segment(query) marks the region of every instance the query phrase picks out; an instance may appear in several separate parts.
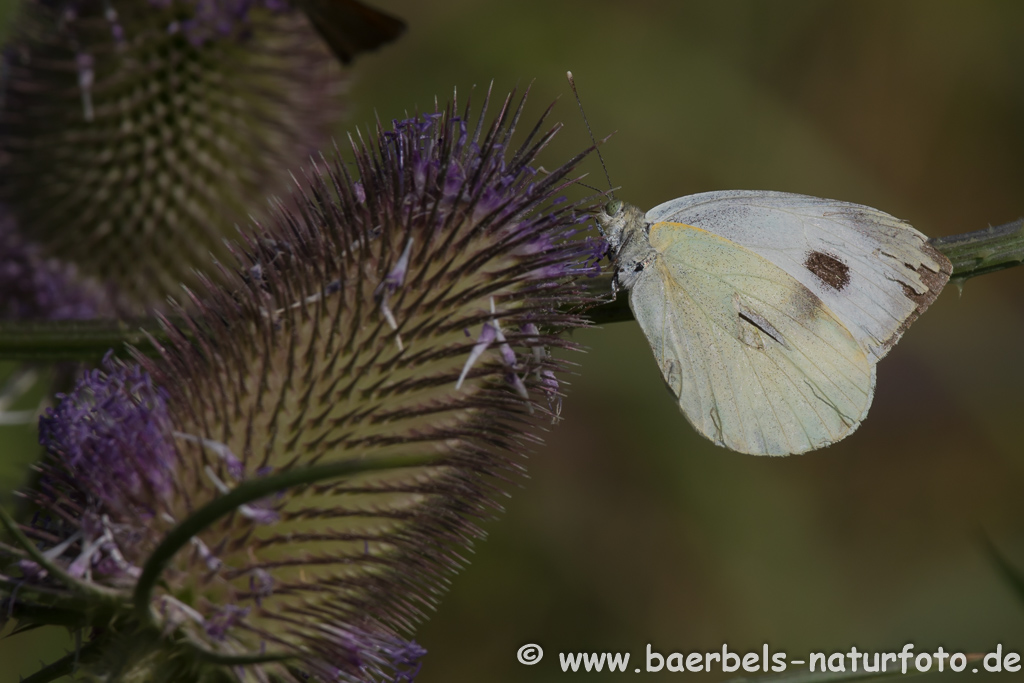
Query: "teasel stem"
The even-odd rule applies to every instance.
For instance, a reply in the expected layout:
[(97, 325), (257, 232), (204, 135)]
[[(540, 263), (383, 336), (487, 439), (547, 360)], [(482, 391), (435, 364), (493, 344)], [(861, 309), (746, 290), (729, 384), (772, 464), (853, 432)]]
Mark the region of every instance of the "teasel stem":
[(20, 683), (48, 683), (64, 676), (73, 675), (79, 663), (100, 650), (100, 643), (90, 643), (80, 647), (75, 651), (48, 665), (33, 674), (21, 679)]
[(120, 349), (120, 355), (127, 355), (126, 347), (130, 346), (148, 355), (157, 353), (153, 343), (168, 339), (156, 318), (73, 320), (0, 320), (0, 359), (10, 360), (59, 361), (83, 361), (95, 363), (112, 349)]
[[(30, 322), (20, 321), (0, 322), (0, 359), (23, 360), (95, 360), (111, 349), (118, 349), (130, 345), (149, 355), (157, 353), (150, 339), (167, 339), (156, 318), (140, 318), (130, 322), (112, 321), (52, 321)], [(954, 266), (950, 282), (961, 287), (966, 280), (1020, 265), (1024, 260), (1024, 218), (1012, 222), (971, 232), (931, 239), (929, 243), (949, 258)], [(595, 325), (634, 320), (625, 295), (590, 308), (586, 314)], [(584, 286), (595, 299), (611, 297), (611, 273), (605, 273), (585, 280)]]
[(947, 256), (953, 265), (951, 281), (959, 285), (970, 278), (994, 272), (1019, 265), (1024, 261), (1024, 218), (1009, 223), (963, 234), (934, 238), (930, 242), (934, 247)]

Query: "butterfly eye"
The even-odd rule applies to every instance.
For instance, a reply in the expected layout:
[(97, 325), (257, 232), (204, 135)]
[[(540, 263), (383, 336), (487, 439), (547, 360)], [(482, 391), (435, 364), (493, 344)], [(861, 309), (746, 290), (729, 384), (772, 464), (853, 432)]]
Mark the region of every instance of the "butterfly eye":
[(612, 199), (605, 205), (604, 209), (606, 214), (613, 217), (620, 213), (622, 209), (623, 204), (621, 200), (616, 199)]

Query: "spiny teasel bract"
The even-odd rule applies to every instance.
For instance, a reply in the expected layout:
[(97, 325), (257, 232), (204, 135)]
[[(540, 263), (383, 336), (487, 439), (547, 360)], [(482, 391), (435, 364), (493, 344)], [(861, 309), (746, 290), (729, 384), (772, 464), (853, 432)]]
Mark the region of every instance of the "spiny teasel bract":
[(43, 256), (73, 263), (79, 276), (110, 291), (118, 310), (131, 314), (164, 307), (167, 295), (180, 296), (180, 282), (196, 284), (195, 268), (210, 268), (211, 256), (225, 257), (224, 237), (234, 237), (237, 225), (265, 213), (267, 196), (288, 191), (289, 173), (330, 141), (330, 128), (340, 120), (342, 75), (337, 62), (302, 13), (276, 1), (232, 3), (180, 0), (25, 0), (3, 57), (0, 117), (0, 199), (12, 213), (21, 236), (37, 244)]
[[(285, 651), (296, 658), (244, 667), (256, 680), (407, 680), (423, 650), (403, 639), (437, 602), (451, 572), (465, 563), (460, 553), (483, 534), (478, 524), (501, 510), (496, 500), (523, 471), (522, 456), (535, 447), (561, 401), (556, 372), (565, 368), (548, 350), (576, 348), (562, 333), (586, 323), (577, 311), (589, 302), (576, 279), (594, 273), (602, 245), (573, 238), (590, 208), (558, 199), (578, 158), (543, 176), (531, 166), (558, 126), (544, 132), (541, 121), (514, 152), (509, 145), (525, 99), (512, 111), (511, 95), (490, 127), (451, 106), (379, 129), (371, 146), (353, 142), (358, 182), (340, 158), (324, 159), (303, 174), (298, 195), (233, 251), (240, 264), (205, 282), (165, 325), (168, 339), (157, 358), (135, 357), (141, 366), (115, 364), (84, 379), (86, 400), (60, 405), (45, 424), (44, 441), (51, 456), (32, 498), (41, 510), (63, 510), (32, 532), (52, 548), (67, 536), (76, 516), (92, 521), (75, 529), (83, 537), (58, 551), (62, 562), (108, 587), (131, 585), (167, 533), (225, 494), (261, 480), (337, 463), (364, 468), (356, 474), (305, 483), (241, 505), (195, 534), (164, 566), (151, 600), (144, 604), (157, 629), (226, 657)], [(70, 461), (102, 462), (124, 448), (127, 424), (142, 424), (148, 456), (126, 467), (94, 466), (94, 476), (76, 478)], [(198, 676), (186, 651), (157, 659), (144, 647), (135, 668), (176, 664), (178, 676)], [(97, 637), (124, 643), (124, 616), (103, 623)], [(112, 405), (118, 419), (91, 416), (89, 404)], [(21, 595), (29, 595), (39, 573), (28, 563)], [(61, 410), (90, 426), (63, 429)], [(387, 466), (396, 458), (414, 458), (412, 466)], [(112, 667), (113, 650), (107, 646), (101, 666)], [(76, 445), (89, 433), (92, 451)]]

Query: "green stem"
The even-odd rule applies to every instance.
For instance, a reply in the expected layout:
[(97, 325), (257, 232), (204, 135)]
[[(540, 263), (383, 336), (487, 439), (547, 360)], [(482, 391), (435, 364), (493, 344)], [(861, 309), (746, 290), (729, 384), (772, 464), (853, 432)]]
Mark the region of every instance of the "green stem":
[(85, 610), (87, 606), (83, 605), (77, 609), (31, 604), (16, 601), (9, 609), (10, 616), (22, 623), (27, 624), (23, 629), (20, 625), (11, 635), (33, 628), (49, 625), (66, 627), (70, 629), (82, 628), (88, 625)]
[(87, 659), (99, 649), (99, 642), (94, 642), (83, 646), (73, 652), (25, 678), (21, 679), (21, 683), (47, 683), (58, 679), (64, 676), (73, 675), (80, 662)]
[(999, 572), (1015, 593), (1018, 599), (1024, 600), (1024, 576), (1018, 568), (1009, 562), (1001, 552), (997, 548), (990, 538), (983, 536), (982, 538), (986, 550)]
[(133, 597), (134, 607), (138, 618), (144, 623), (152, 623), (150, 605), (154, 588), (164, 570), (174, 555), (196, 535), (225, 515), (237, 510), (239, 506), (255, 501), (291, 487), (310, 484), (323, 480), (380, 470), (424, 466), (437, 461), (437, 455), (416, 455), (372, 459), (350, 460), (289, 470), (280, 474), (247, 480), (234, 488), (229, 492), (214, 499), (199, 509), (169, 532), (149, 557), (136, 584)]
[(72, 610), (80, 611), (87, 603), (79, 598), (69, 597), (69, 592), (56, 586), (43, 586), (30, 584), (24, 578), (15, 578), (5, 575), (0, 575), (0, 593), (12, 594), (16, 592), (20, 595), (46, 596), (49, 604), (54, 604)]
[(197, 660), (228, 667), (250, 666), (260, 664), (278, 662), (294, 659), (299, 655), (297, 653), (273, 652), (257, 654), (235, 655), (227, 655), (213, 652), (193, 642), (188, 642), (182, 644)]
[(949, 258), (953, 265), (953, 280), (963, 281), (969, 278), (1019, 265), (1024, 261), (1024, 219), (1019, 219), (1013, 222), (969, 233), (932, 239), (931, 244)]
[[(0, 359), (53, 361), (58, 360), (94, 360), (101, 357), (110, 349), (121, 350), (128, 344), (148, 355), (156, 355), (156, 350), (147, 336), (146, 331), (161, 343), (167, 338), (154, 318), (144, 318), (130, 321), (106, 320), (82, 321), (0, 321)], [(974, 232), (933, 239), (930, 243), (948, 257), (954, 266), (952, 280), (962, 282), (967, 279), (1024, 263), (1024, 219)], [(588, 311), (588, 315), (596, 325), (634, 319), (624, 295)], [(585, 286), (593, 296), (611, 298), (611, 273), (586, 280)]]
[(66, 360), (95, 360), (103, 357), (107, 351), (113, 349), (119, 350), (129, 343), (145, 353), (152, 354), (156, 352), (142, 327), (147, 329), (156, 338), (164, 337), (155, 320), (151, 319), (127, 320), (0, 321), (0, 359), (53, 361)]

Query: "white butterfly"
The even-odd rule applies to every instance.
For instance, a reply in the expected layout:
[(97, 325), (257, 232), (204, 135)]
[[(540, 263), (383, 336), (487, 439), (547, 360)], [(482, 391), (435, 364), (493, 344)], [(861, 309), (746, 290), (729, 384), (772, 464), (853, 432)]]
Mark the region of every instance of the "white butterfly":
[(719, 445), (748, 454), (781, 455), (801, 453), (831, 444), (850, 434), (866, 416), (875, 388), (875, 365), (943, 288), (953, 269), (948, 259), (928, 244), (925, 236), (904, 222), (871, 207), (795, 194), (761, 191), (727, 191), (698, 194), (671, 200), (647, 212), (613, 199), (596, 218), (613, 252), (616, 286), (629, 290), (629, 303), (650, 344), (666, 382), (679, 399), (680, 408), (696, 430)]

